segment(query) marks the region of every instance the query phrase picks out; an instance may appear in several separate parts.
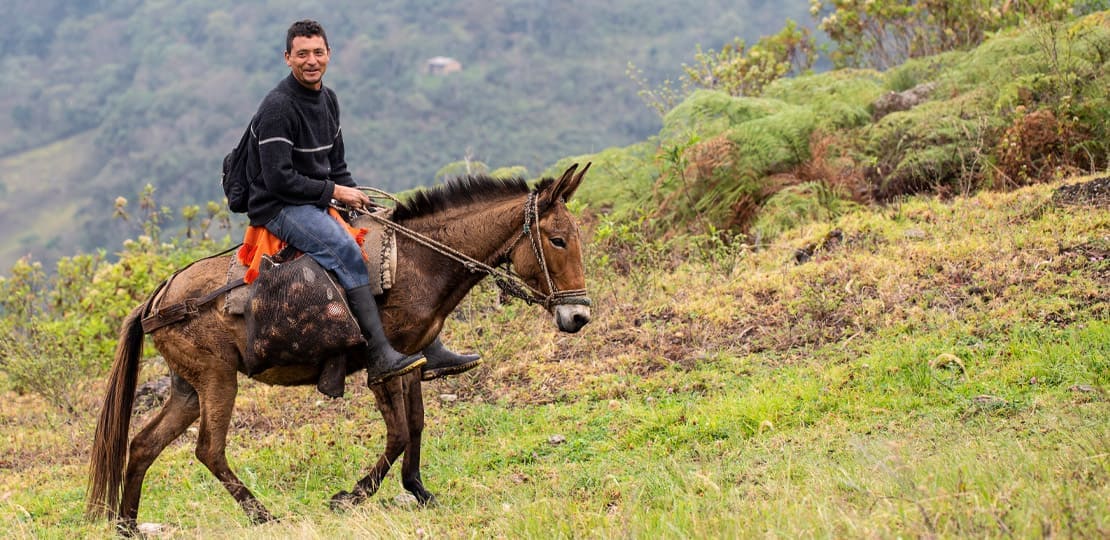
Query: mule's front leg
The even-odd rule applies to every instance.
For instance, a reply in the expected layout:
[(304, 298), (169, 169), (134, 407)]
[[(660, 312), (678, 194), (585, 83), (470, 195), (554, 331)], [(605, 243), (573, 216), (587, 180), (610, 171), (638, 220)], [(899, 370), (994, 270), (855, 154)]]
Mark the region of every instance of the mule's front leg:
[(425, 419), (422, 395), (420, 373), (415, 371), (411, 376), (404, 376), (410, 379), (405, 388), (405, 394), (407, 409), (407, 422), (409, 437), (408, 444), (405, 449), (402, 467), (402, 483), (405, 489), (411, 493), (421, 505), (429, 506), (435, 503), (435, 496), (426, 490), (422, 482), (420, 471), (421, 445)]
[[(375, 493), (395, 460), (405, 450), (409, 440), (409, 431), (406, 417), (405, 384), (408, 375), (389, 378), (370, 387), (374, 394), (379, 411), (382, 413), (387, 429), (385, 450), (369, 473), (356, 484), (351, 492), (341, 491), (332, 497), (330, 504), (334, 510), (360, 503)], [(419, 377), (418, 370), (414, 372)]]

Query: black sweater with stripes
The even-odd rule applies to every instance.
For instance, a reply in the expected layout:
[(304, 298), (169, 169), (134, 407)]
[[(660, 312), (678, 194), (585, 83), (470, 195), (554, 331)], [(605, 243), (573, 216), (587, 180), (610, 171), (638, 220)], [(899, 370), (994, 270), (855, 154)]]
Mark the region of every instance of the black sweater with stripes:
[(324, 86), (318, 91), (305, 88), (291, 74), (267, 94), (251, 122), (252, 137), (247, 168), (252, 176), (247, 212), (251, 225), (263, 225), (273, 219), (283, 206), (308, 204), (326, 208), (332, 198), (335, 185), (356, 186), (345, 161), (338, 102), (334, 91)]

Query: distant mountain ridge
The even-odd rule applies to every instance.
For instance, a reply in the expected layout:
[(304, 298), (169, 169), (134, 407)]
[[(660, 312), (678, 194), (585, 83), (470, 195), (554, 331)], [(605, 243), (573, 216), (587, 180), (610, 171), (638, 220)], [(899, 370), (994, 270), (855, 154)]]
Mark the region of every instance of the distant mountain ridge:
[[(39, 260), (101, 248), (111, 251), (133, 230), (111, 219), (115, 197), (135, 199), (146, 183), (156, 186), (158, 200), (176, 207), (218, 199), (217, 166), (264, 94), (288, 71), (281, 58), (285, 27), (293, 20), (307, 17), (321, 20), (328, 32), (334, 55), (325, 83), (339, 91), (351, 166), (360, 182), (395, 191), (433, 183), (436, 170), (464, 157), (496, 167), (524, 165), (532, 175), (561, 158), (642, 140), (659, 131), (659, 118), (641, 102), (625, 68), (631, 60), (651, 80), (675, 79), (698, 45), (715, 48), (737, 36), (751, 40), (790, 17), (803, 20), (808, 2), (728, 1), (553, 2), (549, 0), (430, 2), (383, 1), (370, 8), (353, 0), (322, 2), (248, 2), (125, 0), (74, 3), (63, 0), (14, 0), (12, 26), (0, 39), (6, 53), (0, 67), (21, 77), (0, 98), (0, 268), (27, 254)], [(462, 70), (445, 74), (428, 73), (425, 62), (438, 55), (457, 59)]]

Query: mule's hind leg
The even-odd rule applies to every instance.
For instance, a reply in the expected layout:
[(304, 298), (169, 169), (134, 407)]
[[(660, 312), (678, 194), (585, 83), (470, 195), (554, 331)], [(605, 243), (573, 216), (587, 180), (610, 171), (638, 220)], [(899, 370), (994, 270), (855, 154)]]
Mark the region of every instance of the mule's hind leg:
[(420, 470), (422, 432), (425, 424), (424, 406), (422, 397), (420, 371), (414, 371), (411, 376), (405, 375), (409, 380), (404, 389), (406, 404), (406, 413), (409, 441), (404, 451), (402, 467), (402, 484), (417, 500), (421, 505), (430, 505), (435, 503), (435, 496), (426, 490), (422, 482)]
[(169, 443), (178, 438), (199, 416), (199, 404), (196, 392), (192, 386), (175, 374), (171, 374), (171, 386), (168, 399), (161, 410), (131, 441), (120, 506), (120, 526), (122, 530), (134, 532), (143, 481), (148, 468)]
[[(341, 491), (333, 496), (330, 504), (333, 509), (338, 509), (348, 505), (358, 504), (375, 493), (395, 460), (405, 449), (409, 440), (408, 426), (406, 418), (405, 381), (409, 376), (405, 375), (392, 377), (370, 387), (374, 394), (378, 409), (382, 413), (387, 429), (385, 450), (369, 473), (357, 483), (351, 492)], [(413, 373), (418, 377), (420, 372), (416, 369)]]
[(274, 520), (273, 516), (230, 469), (225, 454), (226, 440), (237, 391), (236, 372), (232, 369), (214, 368), (203, 374), (203, 384), (197, 384), (200, 403), (200, 411), (201, 419), (196, 450), (196, 456), (218, 479), (254, 523), (262, 523)]

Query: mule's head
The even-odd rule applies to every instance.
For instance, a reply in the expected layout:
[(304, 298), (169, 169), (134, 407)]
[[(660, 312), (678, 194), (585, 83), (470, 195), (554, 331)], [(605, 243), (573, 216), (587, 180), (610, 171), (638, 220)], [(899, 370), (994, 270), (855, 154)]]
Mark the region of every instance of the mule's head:
[[(573, 165), (557, 180), (545, 180), (538, 185), (536, 193), (536, 209), (538, 213), (538, 231), (532, 223), (534, 238), (519, 242), (510, 253), (510, 259), (518, 275), (533, 289), (554, 300), (549, 308), (560, 331), (572, 333), (577, 332), (591, 320), (589, 303), (585, 295), (585, 277), (582, 258), (582, 245), (578, 227), (566, 204), (578, 187), (590, 165), (588, 164), (576, 174), (577, 164)], [(536, 255), (536, 244), (542, 252), (542, 259)]]

